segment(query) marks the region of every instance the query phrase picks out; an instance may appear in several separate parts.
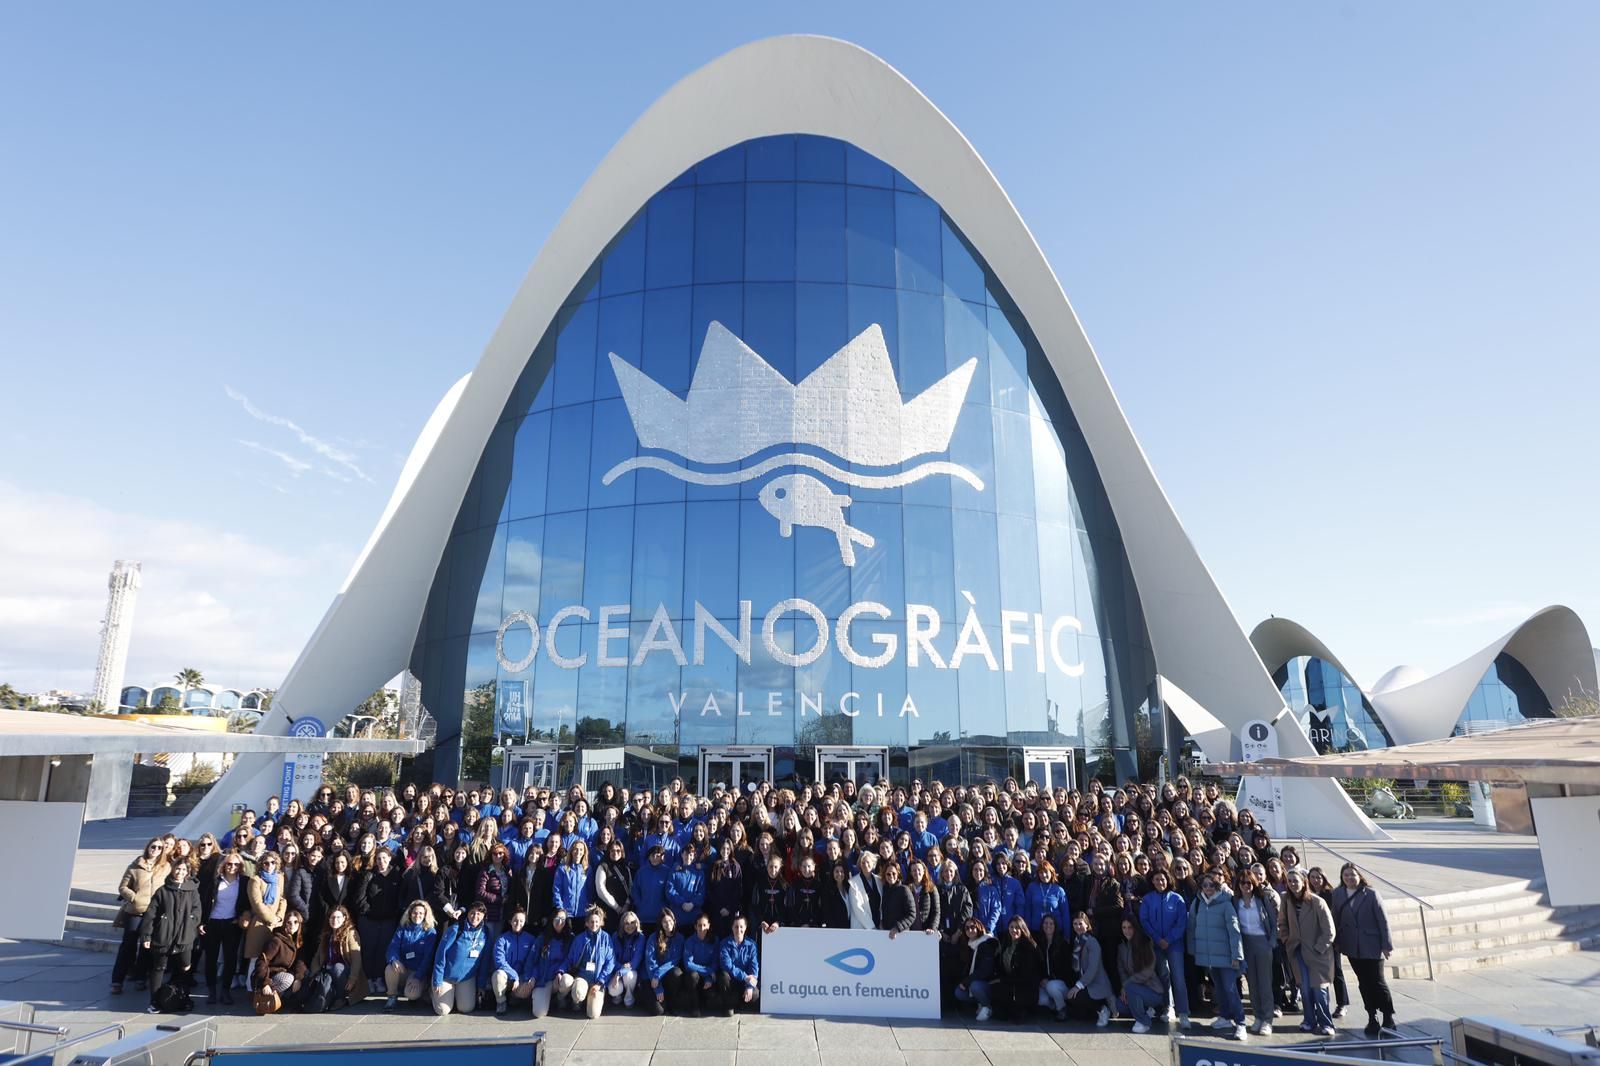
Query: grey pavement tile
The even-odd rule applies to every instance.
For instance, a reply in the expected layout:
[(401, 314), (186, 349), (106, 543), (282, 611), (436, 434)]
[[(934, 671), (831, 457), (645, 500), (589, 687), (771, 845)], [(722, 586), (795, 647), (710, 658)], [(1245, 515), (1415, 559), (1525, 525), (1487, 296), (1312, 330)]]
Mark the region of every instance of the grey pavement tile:
[(846, 1048), (834, 1047), (824, 1047), (819, 1050), (820, 1066), (904, 1066), (907, 1062), (905, 1055), (896, 1048), (873, 1047), (869, 1048), (857, 1047)]
[(859, 1019), (827, 1019), (819, 1018), (814, 1021), (818, 1050), (850, 1048), (863, 1050), (872, 1049), (899, 1050), (893, 1027), (886, 1021)]
[(790, 1048), (741, 1048), (736, 1054), (736, 1066), (820, 1066), (820, 1056), (814, 1044)]
[(1059, 1031), (1048, 1034), (1060, 1048), (1069, 1052), (1080, 1050), (1115, 1050), (1126, 1051), (1139, 1049), (1132, 1032), (1096, 1031)]
[(896, 1024), (893, 1029), (898, 1046), (904, 1051), (977, 1051), (980, 1047), (970, 1032), (965, 1027), (945, 1026), (933, 1022), (919, 1023)]
[(560, 1066), (649, 1066), (653, 1051), (642, 1049), (575, 1049), (566, 1054)]
[(738, 1019), (700, 1019), (666, 1018), (661, 1026), (656, 1046), (657, 1051), (670, 1050), (736, 1051), (740, 1045), (740, 1025)]
[(1166, 1058), (1159, 1059), (1140, 1049), (1123, 1049), (1119, 1050), (1078, 1048), (1075, 1052), (1064, 1052), (1070, 1060), (1078, 1066), (1154, 1066), (1159, 1062), (1168, 1062)]
[(996, 1052), (1027, 1051), (1036, 1051), (1047, 1053), (1059, 1051), (1059, 1047), (1050, 1034), (1037, 1029), (1015, 1028), (976, 1028), (969, 1030), (981, 1050), (990, 1055)]
[(735, 1066), (737, 1051), (730, 1049), (711, 1049), (701, 1050), (679, 1049), (657, 1049), (650, 1058), (650, 1066)]
[[(1074, 1066), (1076, 1062), (1066, 1053), (1053, 1045), (1050, 1050), (1027, 1051), (1011, 1050), (987, 1052), (987, 1057), (992, 1066)], [(1089, 1066), (1088, 1062), (1076, 1064), (1078, 1066)]]
[(988, 1066), (990, 1059), (980, 1050), (975, 1047), (969, 1049), (949, 1050), (905, 1050), (904, 1056), (909, 1066)]
[(660, 1019), (640, 1020), (630, 1019), (625, 1021), (619, 1020), (608, 1024), (592, 1022), (586, 1026), (574, 1045), (574, 1050), (654, 1050), (663, 1027)]
[(814, 1020), (808, 1017), (800, 1018), (762, 1016), (758, 1018), (740, 1018), (738, 1041), (739, 1050), (763, 1050), (808, 1049), (814, 1051), (819, 1046)]

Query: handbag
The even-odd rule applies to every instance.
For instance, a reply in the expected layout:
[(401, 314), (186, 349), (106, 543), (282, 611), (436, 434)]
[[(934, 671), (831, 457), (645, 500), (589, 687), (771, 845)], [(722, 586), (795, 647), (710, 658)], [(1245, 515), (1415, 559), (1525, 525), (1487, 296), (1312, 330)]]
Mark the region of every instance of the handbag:
[(117, 911), (112, 922), (112, 928), (122, 930), (127, 928), (128, 920), (129, 916), (126, 909), (126, 904)]
[(251, 1000), (253, 1009), (258, 1016), (267, 1016), (278, 1012), (282, 1007), (281, 997), (277, 990), (268, 981), (262, 988), (254, 992)]

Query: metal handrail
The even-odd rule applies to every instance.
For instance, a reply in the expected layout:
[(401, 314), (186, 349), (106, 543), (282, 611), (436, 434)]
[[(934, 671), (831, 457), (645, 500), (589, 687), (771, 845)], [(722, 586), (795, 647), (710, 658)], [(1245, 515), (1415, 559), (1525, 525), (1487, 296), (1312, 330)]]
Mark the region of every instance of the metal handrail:
[(1395, 890), (1418, 905), (1418, 915), (1428, 973), (1428, 980), (1436, 981), (1426, 916), (1426, 911), (1436, 909), (1432, 903), (1372, 871), (1368, 870), (1319, 839), (1306, 837), (1302, 834), (1300, 838), (1302, 845), (1302, 854), (1309, 852), (1309, 844), (1314, 844), (1343, 861), (1356, 866), (1362, 870), (1364, 876), (1368, 876)]
[(43, 1059), (53, 1061), (55, 1054), (64, 1048), (113, 1033), (120, 1039), (126, 1034), (125, 1026), (120, 1023), (114, 1023), (81, 1035), (63, 1040), (51, 1046), (8, 1061), (5, 1066), (22, 1066), (31, 1061)]
[(27, 1034), (26, 1046), (22, 1050), (23, 1054), (30, 1054), (33, 1050), (33, 1036), (37, 1034), (53, 1036), (57, 1041), (63, 1040), (69, 1031), (67, 1027), (60, 1026), (44, 1025), (28, 1022), (0, 1020), (0, 1029)]

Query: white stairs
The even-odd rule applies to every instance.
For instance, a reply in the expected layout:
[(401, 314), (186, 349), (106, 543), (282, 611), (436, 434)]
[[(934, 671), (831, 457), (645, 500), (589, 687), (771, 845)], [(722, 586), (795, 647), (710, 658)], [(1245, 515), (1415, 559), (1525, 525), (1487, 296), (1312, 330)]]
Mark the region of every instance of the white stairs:
[[(1429, 897), (1433, 909), (1421, 908), (1406, 896), (1383, 896), (1395, 950), (1389, 962), (1391, 978), (1429, 978), (1429, 950), (1434, 974), (1455, 972), (1581, 950), (1600, 943), (1600, 906), (1555, 908), (1549, 905), (1543, 877)], [(1424, 946), (1423, 922), (1426, 922), (1427, 951)]]

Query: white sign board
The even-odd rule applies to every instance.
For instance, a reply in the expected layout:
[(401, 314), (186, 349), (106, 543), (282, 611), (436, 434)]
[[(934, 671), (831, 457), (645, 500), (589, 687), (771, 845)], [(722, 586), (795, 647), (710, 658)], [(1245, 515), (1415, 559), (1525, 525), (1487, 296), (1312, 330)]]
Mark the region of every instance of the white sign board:
[(1600, 904), (1600, 796), (1533, 798), (1531, 804), (1551, 905), (1556, 907)]
[(84, 804), (62, 802), (0, 801), (0, 840), (27, 844), (27, 861), (8, 863), (0, 871), (0, 937), (11, 939), (58, 940), (63, 936), (75, 859), (83, 823)]
[[(1282, 778), (1247, 776), (1241, 782), (1239, 805), (1253, 811), (1257, 820), (1274, 840), (1280, 840), (1287, 835), (1287, 822)], [(1247, 722), (1240, 728), (1241, 761), (1248, 763), (1279, 756), (1278, 736), (1273, 725), (1265, 720), (1255, 719)]]
[(893, 938), (884, 931), (787, 928), (763, 936), (761, 956), (761, 1008), (763, 1013), (937, 1019), (940, 1015), (938, 937), (924, 932), (907, 932)]

